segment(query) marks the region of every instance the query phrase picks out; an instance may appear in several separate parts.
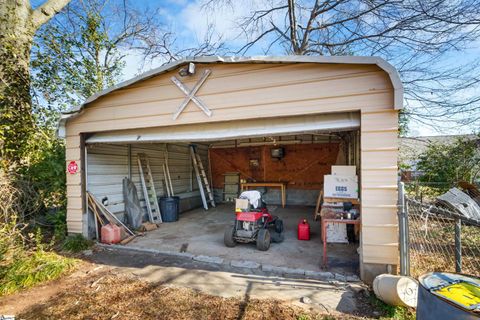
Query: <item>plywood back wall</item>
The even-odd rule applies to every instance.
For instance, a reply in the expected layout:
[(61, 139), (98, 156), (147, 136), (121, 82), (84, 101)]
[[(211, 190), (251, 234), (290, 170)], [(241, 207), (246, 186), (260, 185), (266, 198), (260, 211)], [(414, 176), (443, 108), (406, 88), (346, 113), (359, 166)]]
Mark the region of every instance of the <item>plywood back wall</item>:
[[(214, 188), (223, 188), (224, 184), (224, 178), (223, 174), (229, 172), (240, 172), (241, 178), (253, 181), (286, 181), (289, 183), (288, 187), (298, 189), (321, 189), (323, 186), (323, 176), (331, 173), (331, 168), (336, 162), (339, 150), (339, 143), (316, 143), (314, 144), (307, 144), (287, 145), (283, 146), (285, 150), (285, 157), (279, 160), (272, 158), (270, 150), (276, 147), (270, 146), (258, 146), (231, 148), (210, 148), (210, 155), (213, 183)], [(252, 166), (249, 160), (258, 160), (258, 166)]]

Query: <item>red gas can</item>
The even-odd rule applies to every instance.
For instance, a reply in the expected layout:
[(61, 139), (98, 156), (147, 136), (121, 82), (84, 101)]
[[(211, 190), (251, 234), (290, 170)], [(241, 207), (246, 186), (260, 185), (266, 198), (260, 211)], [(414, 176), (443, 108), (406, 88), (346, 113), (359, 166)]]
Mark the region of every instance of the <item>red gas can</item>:
[(113, 224), (108, 224), (101, 227), (101, 242), (103, 243), (110, 244), (119, 243), (121, 240), (121, 228)]
[(305, 218), (298, 223), (298, 230), (297, 234), (298, 240), (310, 240), (310, 227), (307, 220)]

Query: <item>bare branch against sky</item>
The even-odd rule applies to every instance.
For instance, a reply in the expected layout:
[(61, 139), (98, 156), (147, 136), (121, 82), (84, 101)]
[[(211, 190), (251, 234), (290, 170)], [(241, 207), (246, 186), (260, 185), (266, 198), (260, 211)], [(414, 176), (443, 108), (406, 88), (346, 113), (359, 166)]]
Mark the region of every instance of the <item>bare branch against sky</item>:
[[(479, 57), (468, 58), (464, 50), (480, 45), (480, 6), (477, 0), (328, 0), (261, 0), (249, 1), (251, 9), (241, 16), (237, 22), (239, 39), (244, 39), (244, 43), (236, 50), (236, 54), (249, 54), (253, 52), (271, 53), (280, 51), (286, 54), (309, 55), (349, 55), (380, 56), (394, 65), (399, 71), (405, 86), (405, 104), (408, 112), (414, 120), (435, 126), (440, 125), (446, 120), (462, 125), (480, 126), (480, 99), (479, 82), (480, 78)], [(231, 10), (238, 7), (233, 0), (209, 0), (204, 3), (204, 10), (209, 11), (227, 7)]]

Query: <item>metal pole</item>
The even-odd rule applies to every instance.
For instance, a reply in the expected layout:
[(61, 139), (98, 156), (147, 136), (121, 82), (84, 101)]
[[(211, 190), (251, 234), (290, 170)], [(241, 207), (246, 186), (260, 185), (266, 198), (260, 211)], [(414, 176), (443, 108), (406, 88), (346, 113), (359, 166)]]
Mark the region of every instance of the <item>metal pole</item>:
[(399, 181), (398, 186), (398, 213), (399, 233), (399, 242), (400, 264), (400, 275), (406, 275), (406, 269), (405, 258), (406, 260), (405, 251), (405, 237), (404, 218), (404, 214), (403, 183)]
[(461, 238), (461, 221), (460, 219), (456, 219), (455, 226), (455, 268), (457, 273), (461, 273), (462, 271), (462, 259)]
[(409, 250), (409, 237), (408, 218), (408, 214), (407, 207), (405, 199), (405, 190), (403, 182), (398, 182), (398, 211), (399, 231), (399, 235), (400, 267), (400, 275), (410, 275)]
[(404, 219), (405, 239), (405, 258), (406, 256), (405, 263), (406, 275), (409, 276), (411, 275), (410, 270), (411, 272), (410, 265), (410, 249), (409, 244), (410, 246), (409, 227), (409, 209), (408, 204), (406, 201), (406, 197), (403, 183), (402, 182), (403, 202)]

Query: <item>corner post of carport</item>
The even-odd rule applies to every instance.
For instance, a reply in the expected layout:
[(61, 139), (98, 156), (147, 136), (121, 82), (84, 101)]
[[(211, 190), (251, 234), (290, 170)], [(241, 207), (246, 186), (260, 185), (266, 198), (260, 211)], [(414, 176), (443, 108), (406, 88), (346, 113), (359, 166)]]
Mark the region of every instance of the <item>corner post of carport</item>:
[(67, 208), (67, 228), (69, 234), (83, 234), (84, 236), (88, 236), (87, 210), (85, 203), (86, 177), (86, 169), (85, 140), (83, 134), (73, 134), (69, 135), (67, 130), (65, 140), (66, 154), (65, 152), (66, 161), (66, 186)]
[(361, 110), (361, 175), (360, 179), (361, 187), (361, 218), (362, 228), (360, 261), (361, 279), (368, 283), (372, 283), (375, 276), (382, 273), (394, 273), (399, 260), (397, 207), (398, 189), (397, 183), (398, 177), (398, 111), (393, 108), (386, 108), (375, 110)]

